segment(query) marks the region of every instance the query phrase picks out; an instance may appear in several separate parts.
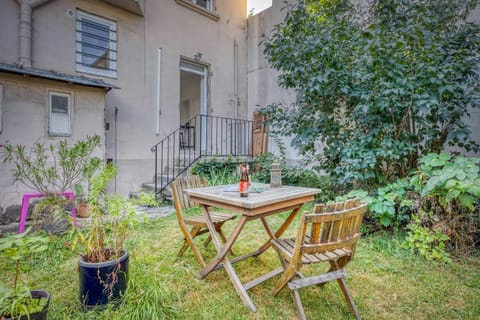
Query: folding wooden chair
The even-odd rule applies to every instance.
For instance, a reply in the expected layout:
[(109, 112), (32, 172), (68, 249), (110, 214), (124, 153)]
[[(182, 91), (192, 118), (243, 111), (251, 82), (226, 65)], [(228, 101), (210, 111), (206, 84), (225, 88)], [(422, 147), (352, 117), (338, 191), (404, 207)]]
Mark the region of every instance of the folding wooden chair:
[[(273, 291), (274, 296), (287, 285), (292, 291), (293, 297), (301, 319), (306, 319), (298, 289), (314, 285), (322, 285), (327, 282), (337, 280), (347, 303), (357, 319), (361, 319), (360, 315), (345, 281), (346, 275), (344, 268), (353, 257), (356, 244), (361, 235), (359, 230), (364, 212), (367, 210), (367, 205), (357, 200), (350, 200), (346, 202), (329, 205), (316, 205), (313, 213), (303, 212), (296, 238), (271, 240), (273, 247), (277, 252), (281, 261), (284, 271)], [(308, 264), (320, 263), (325, 262), (330, 263), (330, 268), (326, 273), (306, 277), (300, 273), (301, 266)]]
[[(183, 192), (184, 189), (195, 188), (206, 186), (206, 181), (198, 176), (194, 175), (184, 175), (186, 176), (181, 176), (171, 183), (171, 187), (173, 195), (176, 214), (180, 229), (184, 235), (184, 242), (178, 253), (178, 257), (182, 256), (186, 249), (190, 246), (195, 256), (202, 268), (206, 267), (206, 264), (202, 256), (193, 239), (198, 236), (209, 232), (206, 219), (203, 213), (193, 216), (185, 216), (183, 210), (197, 206), (194, 202), (190, 200), (187, 194)], [(226, 238), (221, 228), (226, 221), (234, 219), (234, 215), (224, 213), (212, 212), (210, 214), (216, 230), (225, 243)], [(204, 243), (205, 248), (211, 240), (210, 234)], [(188, 225), (192, 226), (191, 230), (188, 229)], [(232, 250), (229, 251), (233, 254)]]

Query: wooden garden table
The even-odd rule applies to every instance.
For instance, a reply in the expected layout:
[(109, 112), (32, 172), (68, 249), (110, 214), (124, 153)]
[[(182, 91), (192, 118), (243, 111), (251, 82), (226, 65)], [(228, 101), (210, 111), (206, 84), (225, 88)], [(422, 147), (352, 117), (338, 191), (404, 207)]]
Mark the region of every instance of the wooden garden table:
[[(227, 185), (190, 189), (185, 190), (190, 199), (200, 204), (206, 216), (208, 227), (218, 254), (200, 271), (199, 278), (203, 279), (213, 271), (221, 268), (225, 269), (235, 289), (245, 305), (255, 312), (256, 308), (246, 291), (282, 272), (282, 268), (271, 271), (245, 284), (242, 283), (231, 265), (250, 257), (255, 257), (266, 251), (271, 245), (270, 240), (280, 237), (292, 222), (302, 206), (307, 202), (314, 200), (314, 195), (320, 193), (320, 189), (307, 188), (290, 186), (273, 187), (263, 184), (253, 183), (247, 198), (241, 198), (237, 189), (239, 185)], [(227, 254), (239, 236), (246, 222), (261, 219), (264, 228), (270, 239), (258, 249), (245, 255), (229, 260)], [(240, 213), (241, 217), (225, 244), (221, 243), (214, 226), (210, 215), (212, 206)], [(265, 217), (289, 210), (292, 211), (278, 230), (274, 232), (268, 223)]]

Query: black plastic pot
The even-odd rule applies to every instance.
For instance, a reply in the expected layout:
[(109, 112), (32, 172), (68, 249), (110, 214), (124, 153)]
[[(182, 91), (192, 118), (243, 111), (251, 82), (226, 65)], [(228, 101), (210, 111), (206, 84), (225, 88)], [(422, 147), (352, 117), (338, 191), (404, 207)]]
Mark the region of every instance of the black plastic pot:
[(50, 295), (48, 291), (42, 290), (33, 290), (29, 292), (31, 292), (32, 298), (36, 299), (42, 298), (46, 298), (47, 302), (42, 311), (33, 313), (28, 316), (27, 315), (23, 315), (16, 317), (10, 320), (23, 320), (27, 319), (34, 320), (46, 320), (47, 318), (48, 308), (50, 300)]
[(110, 302), (118, 302), (123, 292), (127, 289), (128, 277), (129, 254), (125, 251), (123, 255), (118, 259), (100, 263), (92, 263), (86, 262), (82, 256), (79, 261), (79, 277), (80, 299), (83, 304), (87, 307), (103, 306)]

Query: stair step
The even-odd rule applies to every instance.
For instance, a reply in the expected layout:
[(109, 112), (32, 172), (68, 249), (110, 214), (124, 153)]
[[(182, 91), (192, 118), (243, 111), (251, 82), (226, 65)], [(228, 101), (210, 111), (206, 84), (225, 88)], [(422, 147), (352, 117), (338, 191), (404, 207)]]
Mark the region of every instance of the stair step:
[(142, 185), (142, 189), (146, 191), (154, 191), (155, 187), (155, 184), (153, 183), (143, 183)]
[[(173, 201), (173, 197), (172, 194), (171, 189), (168, 185), (161, 193), (161, 198), (165, 200)], [(146, 191), (154, 192), (155, 188), (155, 184), (153, 183), (143, 183), (142, 185), (142, 189)], [(160, 189), (160, 185), (157, 185), (158, 189)]]

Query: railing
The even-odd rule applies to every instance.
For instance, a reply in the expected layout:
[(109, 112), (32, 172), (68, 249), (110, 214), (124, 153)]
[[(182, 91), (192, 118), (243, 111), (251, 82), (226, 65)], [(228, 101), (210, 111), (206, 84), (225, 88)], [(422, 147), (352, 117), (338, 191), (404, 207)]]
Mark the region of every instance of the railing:
[(177, 177), (186, 171), (196, 161), (202, 157), (209, 156), (252, 156), (252, 121), (205, 115), (197, 115), (189, 120), (152, 147), (150, 151), (154, 152), (155, 164), (154, 184), (155, 194), (159, 194)]

